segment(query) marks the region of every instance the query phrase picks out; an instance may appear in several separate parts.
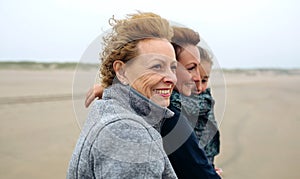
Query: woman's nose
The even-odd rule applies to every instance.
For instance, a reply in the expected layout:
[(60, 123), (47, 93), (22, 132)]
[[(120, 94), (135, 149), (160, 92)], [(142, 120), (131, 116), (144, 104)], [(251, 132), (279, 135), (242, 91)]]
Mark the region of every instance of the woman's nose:
[(192, 77), (196, 84), (196, 82), (201, 82), (201, 78), (200, 73), (198, 70), (196, 71), (193, 73), (192, 72)]
[(176, 74), (172, 72), (168, 72), (168, 74), (167, 72), (164, 78), (164, 82), (166, 83), (169, 83), (176, 84), (177, 80)]
[(203, 86), (201, 82), (201, 79), (199, 82), (195, 82), (196, 86), (197, 92), (200, 93), (203, 91)]
[(201, 80), (200, 72), (198, 70), (196, 71), (192, 74), (193, 76), (192, 77), (194, 82), (195, 82), (197, 90), (199, 93), (202, 91), (202, 87), (203, 87)]

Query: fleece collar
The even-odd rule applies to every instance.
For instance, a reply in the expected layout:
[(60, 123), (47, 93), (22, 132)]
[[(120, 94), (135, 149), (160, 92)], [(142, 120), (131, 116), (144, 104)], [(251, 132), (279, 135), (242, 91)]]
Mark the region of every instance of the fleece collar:
[(172, 111), (165, 107), (162, 107), (154, 103), (131, 87), (127, 85), (119, 84), (121, 83), (116, 83), (106, 89), (103, 95), (103, 99), (115, 99), (125, 108), (142, 117), (146, 122), (152, 126), (156, 126), (165, 118), (169, 118), (173, 116), (174, 114)]

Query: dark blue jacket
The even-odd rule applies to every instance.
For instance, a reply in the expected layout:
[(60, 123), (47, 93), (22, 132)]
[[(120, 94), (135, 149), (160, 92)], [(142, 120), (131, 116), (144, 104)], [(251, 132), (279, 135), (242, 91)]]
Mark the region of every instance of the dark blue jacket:
[(218, 179), (222, 178), (215, 172), (215, 170), (211, 164), (209, 164), (208, 160), (203, 150), (198, 146), (199, 142), (195, 134), (193, 129), (188, 122), (186, 117), (181, 114), (180, 111), (171, 105), (169, 108), (176, 114), (171, 118), (165, 119), (162, 125), (161, 132), (163, 139), (164, 148), (179, 179)]

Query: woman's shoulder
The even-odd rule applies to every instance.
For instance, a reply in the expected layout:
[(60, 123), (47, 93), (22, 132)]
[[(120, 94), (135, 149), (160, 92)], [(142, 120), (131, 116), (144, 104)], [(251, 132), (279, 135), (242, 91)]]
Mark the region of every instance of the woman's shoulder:
[(147, 125), (132, 118), (129, 118), (124, 116), (116, 119), (112, 122), (108, 124), (104, 127), (104, 131), (107, 131), (116, 136), (124, 140), (128, 140), (134, 142), (144, 142), (152, 140), (152, 136), (156, 134), (158, 132), (151, 126)]
[(115, 103), (112, 101), (105, 101), (101, 102), (103, 103), (99, 102), (98, 106), (102, 106), (105, 105), (105, 107), (97, 107), (93, 110), (99, 111), (100, 108), (103, 111), (98, 113), (96, 112), (94, 116), (92, 117), (97, 118), (98, 127), (97, 128), (108, 131), (113, 134), (118, 136), (118, 137), (126, 139), (127, 138), (137, 138), (133, 140), (142, 140), (138, 138), (147, 138), (147, 134), (150, 132), (153, 133), (152, 129), (153, 127), (143, 120), (143, 118), (124, 107), (111, 103)]

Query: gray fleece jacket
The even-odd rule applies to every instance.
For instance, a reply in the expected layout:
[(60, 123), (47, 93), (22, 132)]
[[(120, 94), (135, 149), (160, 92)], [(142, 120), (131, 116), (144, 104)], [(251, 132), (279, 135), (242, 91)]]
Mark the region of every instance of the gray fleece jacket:
[(163, 108), (151, 102), (136, 91), (128, 86), (120, 84), (115, 84), (105, 90), (103, 96), (103, 100), (97, 100), (92, 106), (87, 119), (81, 133), (69, 164), (69, 168), (67, 174), (67, 179), (90, 178), (107, 178), (111, 179), (118, 178), (124, 178), (128, 179), (139, 178), (143, 179), (150, 178), (177, 178), (175, 173), (166, 154), (163, 149), (162, 139), (159, 133), (153, 126), (159, 126), (162, 119), (171, 117), (174, 113), (167, 108)]

